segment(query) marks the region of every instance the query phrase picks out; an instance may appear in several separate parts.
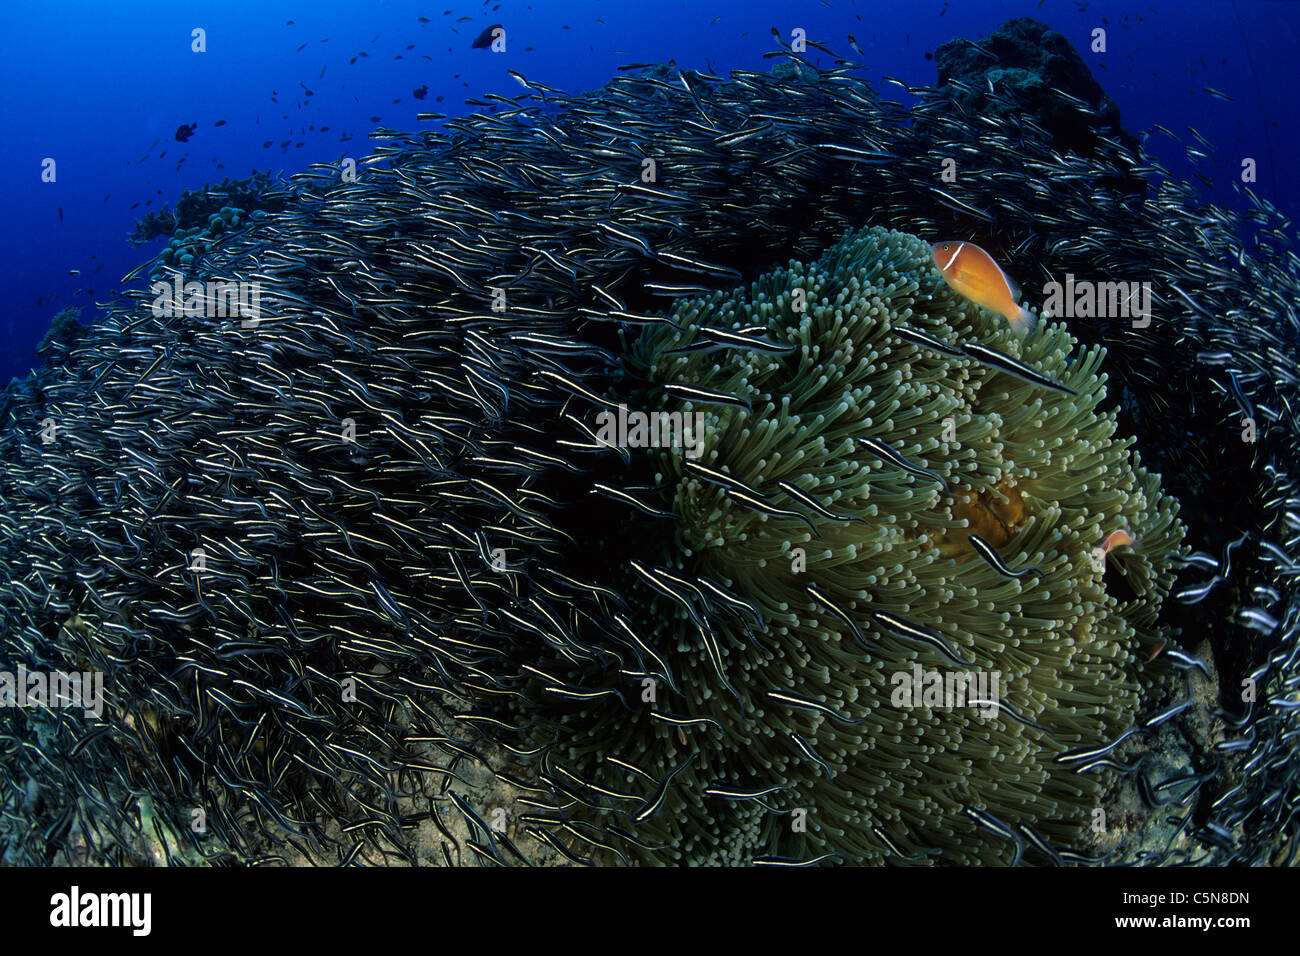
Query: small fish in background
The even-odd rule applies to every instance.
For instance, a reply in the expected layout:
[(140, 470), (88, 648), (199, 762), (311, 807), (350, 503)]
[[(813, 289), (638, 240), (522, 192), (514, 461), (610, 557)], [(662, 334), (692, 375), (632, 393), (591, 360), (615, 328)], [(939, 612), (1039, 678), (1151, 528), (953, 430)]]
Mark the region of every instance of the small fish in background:
[(932, 247), (933, 258), (947, 284), (961, 295), (974, 303), (1004, 316), (1017, 336), (1023, 338), (1032, 332), (1037, 324), (1037, 317), (1017, 304), (1019, 291), (988, 253), (974, 243), (955, 241), (936, 242)]
[(192, 136), (197, 129), (197, 123), (182, 124), (178, 127), (174, 137), (176, 141), (185, 142)]

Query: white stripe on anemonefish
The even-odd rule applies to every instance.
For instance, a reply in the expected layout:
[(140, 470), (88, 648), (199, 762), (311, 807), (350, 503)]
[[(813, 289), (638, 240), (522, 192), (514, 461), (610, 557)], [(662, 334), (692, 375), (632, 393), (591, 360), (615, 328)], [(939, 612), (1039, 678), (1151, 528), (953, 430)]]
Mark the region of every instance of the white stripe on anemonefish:
[(957, 248), (948, 262), (944, 265), (943, 270), (946, 273), (952, 266), (966, 244), (964, 242), (958, 244)]

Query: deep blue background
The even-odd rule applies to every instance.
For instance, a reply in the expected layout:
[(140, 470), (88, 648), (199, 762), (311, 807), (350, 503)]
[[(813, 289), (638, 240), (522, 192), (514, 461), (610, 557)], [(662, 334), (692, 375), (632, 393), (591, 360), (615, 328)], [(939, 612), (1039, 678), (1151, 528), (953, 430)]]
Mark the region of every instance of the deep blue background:
[[(1287, 159), (1297, 155), (1294, 66), (1300, 43), (1300, 3), (1260, 0), (1119, 3), (1096, 0), (856, 0), (556, 0), (464, 2), (457, 0), (120, 0), (32, 4), (3, 0), (0, 11), (0, 166), (4, 293), (0, 310), (0, 382), (26, 372), (56, 310), (108, 300), (122, 276), (162, 244), (137, 249), (126, 240), (137, 217), (175, 201), (181, 190), (260, 168), (288, 171), (366, 153), (373, 127), (416, 128), (416, 112), (470, 113), (463, 100), (490, 92), (513, 95), (521, 91), (505, 70), (575, 92), (603, 85), (622, 63), (675, 59), (679, 65), (721, 73), (737, 68), (769, 70), (773, 25), (788, 38), (793, 28), (855, 60), (845, 35), (854, 34), (867, 57), (867, 78), (893, 75), (913, 85), (934, 83), (936, 70), (924, 54), (957, 35), (979, 38), (1014, 16), (1033, 16), (1069, 37), (1121, 110), (1125, 127), (1139, 133), (1157, 122), (1181, 134), (1190, 123), (1218, 147), (1218, 163), (1200, 170), (1215, 182), (1214, 199), (1232, 203), (1224, 183), (1237, 175), (1243, 155), (1259, 160), (1258, 192), (1294, 216), (1300, 196)], [(480, 29), (496, 21), (508, 29), (508, 52), (499, 55), (469, 48)], [(1154, 135), (1148, 145), (1180, 176), (1191, 172), (1180, 146)], [(1108, 52), (1089, 52), (1090, 30), (1106, 25)], [(41, 182), (41, 162), (46, 156), (57, 160), (57, 183)], [(190, 30), (207, 31), (207, 53), (192, 53)], [(187, 144), (173, 140), (178, 125), (194, 122), (199, 128)], [(1227, 103), (1203, 92), (1208, 85), (1234, 97)], [(427, 83), (428, 98), (418, 101), (411, 91)]]

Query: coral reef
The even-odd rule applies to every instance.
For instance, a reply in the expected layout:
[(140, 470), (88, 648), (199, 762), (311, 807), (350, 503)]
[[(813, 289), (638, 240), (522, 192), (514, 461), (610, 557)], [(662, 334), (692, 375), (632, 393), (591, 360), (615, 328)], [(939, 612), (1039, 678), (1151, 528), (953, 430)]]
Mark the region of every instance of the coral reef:
[[(0, 711), (0, 838), (8, 861), (148, 861), (173, 846), (163, 835), (142, 850), (143, 807), (184, 853), (215, 861), (416, 861), (409, 828), (433, 822), (441, 843), (501, 863), (542, 851), (573, 859), (733, 860), (727, 845), (879, 857), (880, 835), (927, 860), (1008, 859), (1008, 843), (967, 810), (943, 814), (913, 787), (917, 765), (876, 786), (873, 814), (835, 801), (816, 769), (870, 782), (851, 726), (761, 695), (821, 694), (853, 720), (868, 716), (823, 668), (848, 651), (842, 617), (775, 571), (808, 524), (779, 514), (762, 521), (680, 471), (673, 456), (608, 447), (594, 435), (602, 410), (691, 394), (623, 362), (645, 325), (650, 358), (667, 312), (699, 325), (698, 301), (788, 261), (811, 263), (861, 225), (977, 241), (1028, 288), (1066, 274), (1151, 281), (1152, 322), (1064, 319), (1019, 349), (939, 288), (895, 292), (953, 337), (975, 334), (1076, 387), (1078, 399), (1038, 394), (981, 363), (922, 353), (884, 314), (809, 346), (808, 368), (841, 365), (846, 388), (877, 380), (948, 406), (959, 436), (945, 459), (934, 421), (792, 378), (783, 387), (828, 418), (759, 429), (729, 406), (702, 408), (739, 441), (711, 462), (766, 477), (762, 442), (838, 435), (830, 410), (867, 412), (873, 435), (970, 496), (945, 515), (931, 487), (856, 450), (834, 463), (814, 440), (803, 453), (822, 470), (793, 486), (831, 509), (874, 506), (895, 519), (886, 532), (805, 515), (830, 541), (808, 549), (809, 574), (841, 610), (873, 597), (847, 535), (899, 549), (886, 610), (937, 630), (963, 654), (997, 641), (1025, 717), (1049, 729), (1020, 728), (1034, 794), (1001, 772), (953, 799), (1061, 842), (1080, 831), (1071, 806), (1151, 807), (1120, 797), (1146, 777), (1099, 767), (1071, 782), (1047, 756), (1174, 703), (1189, 650), (1208, 645), (1227, 693), (1205, 714), (1208, 692), (1126, 739), (1125, 763), (1158, 743), (1161, 767), (1195, 769), (1164, 861), (1277, 862), (1296, 852), (1296, 760), (1297, 578), (1296, 274), (1280, 216), (1256, 200), (1252, 235), (1115, 136), (1066, 150), (998, 84), (975, 124), (951, 81), (907, 110), (882, 98), (844, 67), (820, 72), (788, 49), (791, 67), (721, 79), (657, 68), (578, 96), (531, 85), (509, 109), (384, 144), (356, 183), (318, 169), (293, 177), (276, 209), (245, 220), (185, 265), (186, 278), (262, 282), (263, 317), (253, 328), (226, 314), (157, 314), (137, 291), (8, 397), (0, 425), (0, 624), (8, 638), (0, 664), (103, 672), (103, 717), (72, 711)], [(1148, 552), (1117, 555), (1099, 583), (1078, 549), (1121, 514), (1160, 556), (1177, 540), (1165, 493), (1179, 499), (1188, 542), (1224, 579), (1203, 602), (1185, 595), (1207, 572), (1191, 563), (1154, 619), (1167, 578)], [(828, 638), (805, 651), (780, 686), (751, 685), (729, 662), (759, 667), (761, 643), (780, 634)], [(1099, 514), (1083, 514), (1077, 479), (1050, 469), (1080, 435), (1120, 471), (1085, 479), (1106, 489)], [(809, 835), (796, 839), (764, 806), (784, 797), (718, 795), (784, 774), (809, 802)], [(481, 762), (526, 796), (506, 807), (508, 838), (458, 781), (466, 762)], [(1025, 629), (1068, 619), (1099, 659), (1047, 647), (1042, 678), (1028, 673)], [(999, 578), (955, 536), (960, 515), (1009, 562), (1039, 563), (1051, 586)], [(962, 616), (940, 619), (907, 582), (925, 560), (952, 569)], [(725, 351), (671, 366), (709, 389), (746, 389)], [(866, 606), (864, 654), (926, 657)], [(994, 621), (975, 588), (1041, 605), (1021, 620)], [(755, 323), (801, 335), (772, 286)], [(1064, 445), (1044, 450), (1026, 423), (1039, 412), (1060, 421)], [(1111, 860), (1149, 859), (1133, 841), (1143, 821), (1125, 818)], [(700, 568), (694, 620), (670, 595), (688, 568)], [(741, 754), (705, 744), (742, 726), (735, 708), (748, 697)], [(828, 343), (880, 356), (879, 367), (845, 367)], [(1224, 747), (1172, 754), (1169, 731)], [(1008, 725), (994, 721), (969, 752), (989, 754)], [(799, 728), (778, 754), (763, 727)], [(1100, 346), (1105, 348), (1109, 408), (1098, 406)], [(1246, 673), (1259, 685), (1248, 707), (1232, 696)], [(1112, 426), (1162, 478), (1144, 477)], [(1244, 444), (1238, 419), (1251, 412), (1261, 437)], [(1114, 704), (1100, 702), (1094, 679), (1114, 677)], [(936, 184), (936, 170), (956, 155), (959, 179)], [(800, 509), (765, 484), (766, 508)], [(839, 560), (844, 572), (820, 577), (814, 560)], [(749, 762), (752, 780), (717, 777)], [(1156, 634), (1169, 648), (1146, 665)], [(1108, 593), (1133, 578), (1138, 594)]]

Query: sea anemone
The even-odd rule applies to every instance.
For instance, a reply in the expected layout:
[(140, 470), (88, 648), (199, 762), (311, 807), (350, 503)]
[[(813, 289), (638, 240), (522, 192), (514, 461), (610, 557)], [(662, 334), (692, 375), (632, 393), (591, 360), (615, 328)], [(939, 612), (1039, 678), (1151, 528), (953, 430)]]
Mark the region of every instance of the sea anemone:
[[(757, 509), (697, 468), (686, 445), (654, 450), (654, 480), (674, 518), (674, 546), (664, 556), (680, 605), (652, 633), (652, 643), (670, 649), (683, 699), (664, 693), (674, 718), (704, 721), (683, 745), (665, 728), (650, 765), (665, 769), (698, 754), (677, 778), (660, 823), (641, 838), (672, 847), (666, 858), (735, 863), (770, 855), (880, 863), (897, 854), (878, 835), (964, 863), (1008, 861), (1014, 849), (981, 833), (962, 810), (973, 806), (1012, 826), (1030, 825), (1052, 842), (1080, 846), (1103, 788), (1053, 760), (1061, 751), (1100, 744), (1131, 726), (1140, 710), (1155, 619), (1172, 579), (1170, 561), (1182, 537), (1175, 504), (1115, 433), (1115, 413), (1098, 411), (1105, 398), (1104, 349), (1077, 350), (1063, 323), (1049, 323), (1018, 355), (1078, 394), (1046, 390), (973, 362), (939, 354), (897, 334), (901, 326), (953, 344), (972, 340), (1015, 352), (1016, 339), (1001, 320), (961, 300), (943, 285), (920, 238), (875, 228), (851, 233), (811, 265), (793, 263), (733, 292), (685, 302), (629, 350), (629, 374), (648, 383), (643, 399), (658, 413), (703, 414), (703, 464), (763, 499)], [(899, 637), (872, 615), (880, 610), (933, 628), (979, 670), (999, 672), (1005, 709), (995, 718), (960, 705), (899, 707), (896, 690), (914, 669), (953, 671), (954, 661)], [(1093, 550), (1114, 529), (1127, 528), (1143, 545), (1125, 564), (1126, 600), (1111, 595)], [(756, 610), (762, 627), (744, 627), (744, 618), (715, 616), (712, 636), (693, 623), (702, 581), (721, 586)], [(598, 720), (578, 738), (564, 737), (565, 760), (615, 789), (637, 788), (618, 768), (585, 762), (609, 727)], [(699, 350), (701, 329), (758, 330), (791, 354)], [(764, 802), (776, 813), (718, 814), (728, 800), (705, 792), (712, 783), (771, 794)], [(753, 409), (665, 400), (661, 387), (671, 382), (736, 396)], [(973, 551), (967, 536), (975, 529), (1014, 563), (1040, 569), (1029, 577), (1007, 578)], [(901, 471), (857, 440), (882, 439), (936, 478)], [(791, 734), (806, 741), (827, 766), (800, 752)], [(813, 700), (820, 709), (782, 702), (786, 693)], [(816, 501), (820, 509), (782, 490), (783, 481)], [(802, 807), (807, 831), (783, 824)]]

